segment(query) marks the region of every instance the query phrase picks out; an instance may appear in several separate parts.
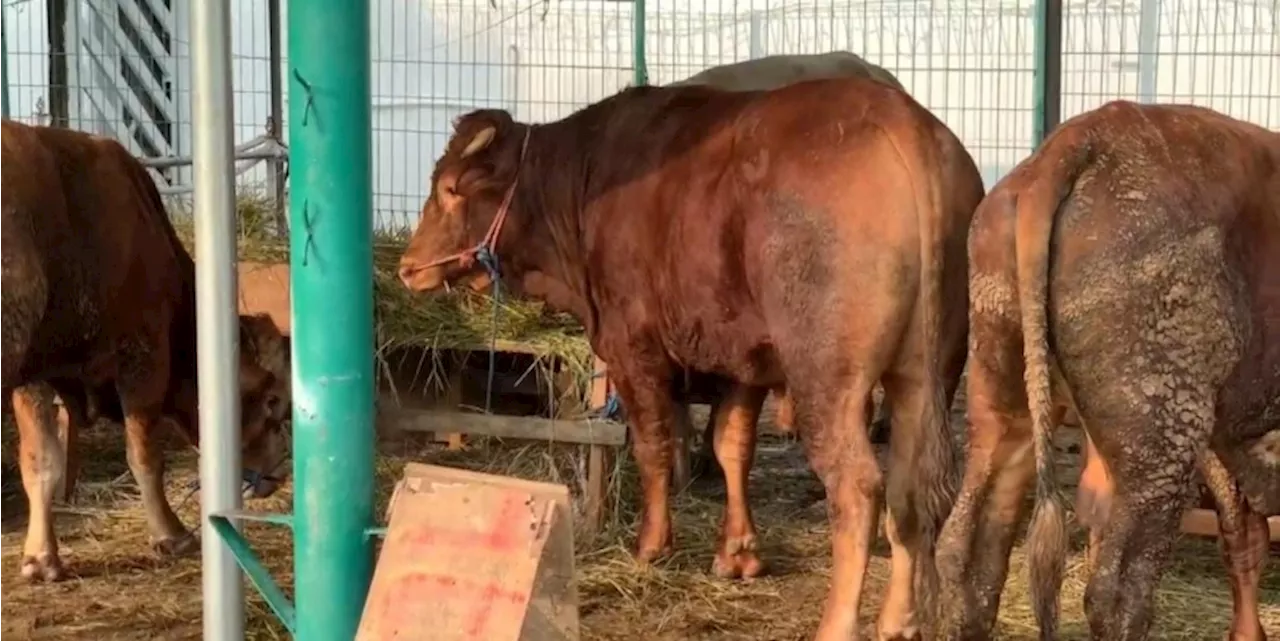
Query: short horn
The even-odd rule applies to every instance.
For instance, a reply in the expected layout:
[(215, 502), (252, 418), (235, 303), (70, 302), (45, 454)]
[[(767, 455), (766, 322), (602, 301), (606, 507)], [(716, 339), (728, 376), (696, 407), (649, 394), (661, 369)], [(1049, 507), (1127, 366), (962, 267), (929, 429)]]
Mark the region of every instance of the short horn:
[(466, 158), (488, 146), (492, 141), (496, 134), (496, 127), (490, 126), (482, 130), (470, 141), (461, 154), (461, 158)]

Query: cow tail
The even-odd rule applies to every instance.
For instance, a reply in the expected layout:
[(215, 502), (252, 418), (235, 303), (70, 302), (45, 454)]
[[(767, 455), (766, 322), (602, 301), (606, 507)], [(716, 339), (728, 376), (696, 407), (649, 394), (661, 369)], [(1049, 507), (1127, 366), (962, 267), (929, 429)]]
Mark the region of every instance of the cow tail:
[(1025, 383), (1031, 419), (1037, 480), (1034, 511), (1028, 533), (1028, 553), (1031, 597), (1042, 640), (1055, 638), (1059, 591), (1063, 576), (1068, 542), (1064, 501), (1056, 478), (1052, 436), (1053, 430), (1048, 321), (1048, 281), (1051, 239), (1057, 212), (1084, 168), (1088, 146), (1079, 144), (1080, 153), (1057, 157), (1042, 156), (1037, 164), (1055, 163), (1046, 175), (1037, 175), (1018, 196), (1016, 207), (1016, 258), (1019, 302), (1024, 343)]
[(946, 262), (946, 241), (944, 226), (949, 217), (945, 192), (948, 173), (943, 156), (944, 136), (931, 129), (921, 140), (923, 144), (919, 157), (926, 160), (923, 185), (916, 203), (921, 248), (920, 291), (922, 346), (928, 395), (922, 409), (917, 440), (913, 482), (915, 496), (917, 561), (914, 582), (920, 613), (932, 614), (937, 588), (934, 555), (937, 535), (950, 511), (956, 490), (956, 460), (942, 372), (943, 290), (943, 269)]

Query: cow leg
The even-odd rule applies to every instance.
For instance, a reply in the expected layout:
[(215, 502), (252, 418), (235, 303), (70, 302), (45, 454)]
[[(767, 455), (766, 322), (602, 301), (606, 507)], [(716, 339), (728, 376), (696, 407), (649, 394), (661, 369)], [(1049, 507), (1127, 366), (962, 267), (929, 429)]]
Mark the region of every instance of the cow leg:
[(1221, 550), (1227, 567), (1233, 600), (1233, 626), (1227, 637), (1228, 641), (1265, 641), (1266, 637), (1259, 615), (1260, 598), (1259, 591), (1262, 574), (1269, 554), (1269, 528), (1265, 517), (1251, 510), (1235, 481), (1231, 477), (1220, 459), (1210, 450), (1201, 455), (1200, 468), (1217, 506)]
[(716, 455), (724, 474), (727, 497), (719, 545), (712, 568), (713, 573), (722, 578), (749, 578), (757, 576), (763, 571), (764, 565), (756, 554), (756, 533), (751, 515), (747, 489), (749, 473), (752, 465), (756, 446), (757, 423), (768, 389), (734, 384), (719, 404), (720, 411), (715, 414), (714, 446)]
[(1084, 457), (1085, 462), (1077, 489), (1076, 506), (1077, 520), (1089, 531), (1089, 540), (1086, 555), (1086, 575), (1092, 575), (1096, 565), (1101, 532), (1110, 512), (1114, 488), (1104, 464), (1087, 432), (1082, 429), (1085, 444)]
[(867, 425), (870, 418), (866, 411), (873, 380), (856, 380), (839, 393), (840, 385), (808, 387), (816, 381), (807, 381), (805, 388), (791, 387), (797, 410), (797, 426), (812, 466), (826, 488), (828, 514), (832, 531), (833, 565), (829, 591), (816, 637), (816, 641), (846, 641), (858, 638), (858, 612), (872, 540), (875, 534), (882, 486), (880, 470), (868, 438)]
[(55, 581), (64, 577), (64, 570), (58, 555), (52, 508), (56, 493), (65, 475), (64, 451), (58, 440), (57, 427), (57, 410), (54, 404), (54, 389), (45, 383), (35, 383), (15, 389), (12, 395), (13, 410), (19, 434), (19, 448), (20, 470), (24, 488), (28, 501), (28, 527), (21, 568), (22, 576), (31, 581)]
[(195, 537), (187, 531), (168, 503), (164, 489), (164, 464), (163, 453), (157, 439), (161, 425), (161, 409), (169, 378), (169, 350), (149, 347), (135, 348), (125, 352), (117, 385), (123, 410), (126, 436), (126, 454), (129, 467), (139, 487), (149, 531), (157, 553), (168, 556), (184, 555), (199, 549)]
[(723, 471), (716, 459), (715, 446), (715, 431), (719, 413), (722, 406), (721, 399), (717, 396), (712, 399), (708, 418), (703, 430), (699, 451), (691, 472), (693, 477), (706, 480), (712, 480), (723, 477)]
[(669, 380), (658, 376), (633, 373), (615, 365), (610, 373), (622, 403), (627, 409), (627, 416), (632, 435), (632, 448), (639, 470), (642, 498), (642, 512), (636, 547), (636, 559), (644, 564), (671, 554), (673, 542), (670, 512), (670, 490), (672, 477), (673, 429), (680, 407), (671, 396)]
[(795, 434), (795, 417), (794, 402), (784, 386), (770, 391), (775, 398), (775, 415), (774, 424), (779, 430), (788, 434)]
[[(973, 354), (969, 366), (967, 395), (969, 428), (969, 441), (964, 478), (956, 501), (939, 537), (937, 565), (940, 584), (938, 631), (939, 639), (989, 639), (995, 622), (1017, 528), (1024, 514), (1025, 496), (1035, 470), (1030, 420), (1022, 387), (1021, 346), (1013, 342), (988, 346), (985, 352)], [(1003, 357), (997, 350), (1005, 350)]]
[[(1085, 590), (1085, 608), (1093, 638), (1120, 641), (1146, 640), (1152, 620), (1154, 592), (1173, 545), (1182, 514), (1190, 497), (1197, 449), (1206, 447), (1215, 396), (1208, 388), (1197, 394), (1188, 394), (1176, 404), (1155, 399), (1149, 410), (1132, 418), (1112, 419), (1105, 430), (1090, 428), (1092, 437), (1110, 439), (1097, 442), (1118, 487), (1125, 488), (1114, 497), (1110, 515), (1099, 536), (1094, 571)], [(1183, 434), (1175, 441), (1165, 428)], [(1102, 409), (1103, 415), (1118, 416)]]
[(686, 489), (692, 477), (691, 466), (691, 443), (693, 432), (692, 420), (690, 414), (691, 406), (688, 402), (676, 403), (674, 415), (673, 445), (674, 455), (672, 465), (672, 482), (677, 493)]

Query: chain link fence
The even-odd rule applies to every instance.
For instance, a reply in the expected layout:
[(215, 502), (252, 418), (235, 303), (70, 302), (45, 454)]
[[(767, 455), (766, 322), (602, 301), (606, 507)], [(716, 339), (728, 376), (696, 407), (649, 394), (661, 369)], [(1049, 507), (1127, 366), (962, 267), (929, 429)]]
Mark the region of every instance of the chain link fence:
[[(638, 68), (654, 85), (677, 81), (710, 66), (768, 55), (848, 49), (892, 71), (912, 94), (954, 129), (973, 154), (989, 186), (1025, 156), (1035, 144), (1036, 0), (652, 0), (645, 2), (606, 0), (372, 0), (375, 225), (384, 232), (411, 229), (427, 190), (430, 171), (458, 115), (477, 108), (507, 108), (520, 120), (540, 122), (558, 119), (635, 81)], [(190, 66), (186, 0), (4, 0), (4, 71), (7, 116), (23, 121), (61, 124), (119, 138), (156, 168), (166, 194), (182, 195), (190, 181)], [(1064, 119), (1113, 99), (1201, 104), (1273, 129), (1280, 128), (1280, 10), (1276, 0), (1064, 0), (1061, 30), (1061, 113)], [(284, 124), (290, 78), (282, 28), (288, 8), (284, 0), (228, 0), (232, 3), (235, 130), (241, 159), (240, 187), (275, 201), (286, 199)]]

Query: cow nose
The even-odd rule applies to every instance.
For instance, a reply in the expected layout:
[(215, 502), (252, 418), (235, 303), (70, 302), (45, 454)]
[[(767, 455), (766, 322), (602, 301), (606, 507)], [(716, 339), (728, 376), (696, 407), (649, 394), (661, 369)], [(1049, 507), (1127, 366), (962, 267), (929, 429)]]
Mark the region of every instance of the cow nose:
[(420, 269), (416, 262), (412, 262), (402, 261), (399, 266), (398, 273), (400, 279), (405, 286), (410, 286), (414, 276)]

